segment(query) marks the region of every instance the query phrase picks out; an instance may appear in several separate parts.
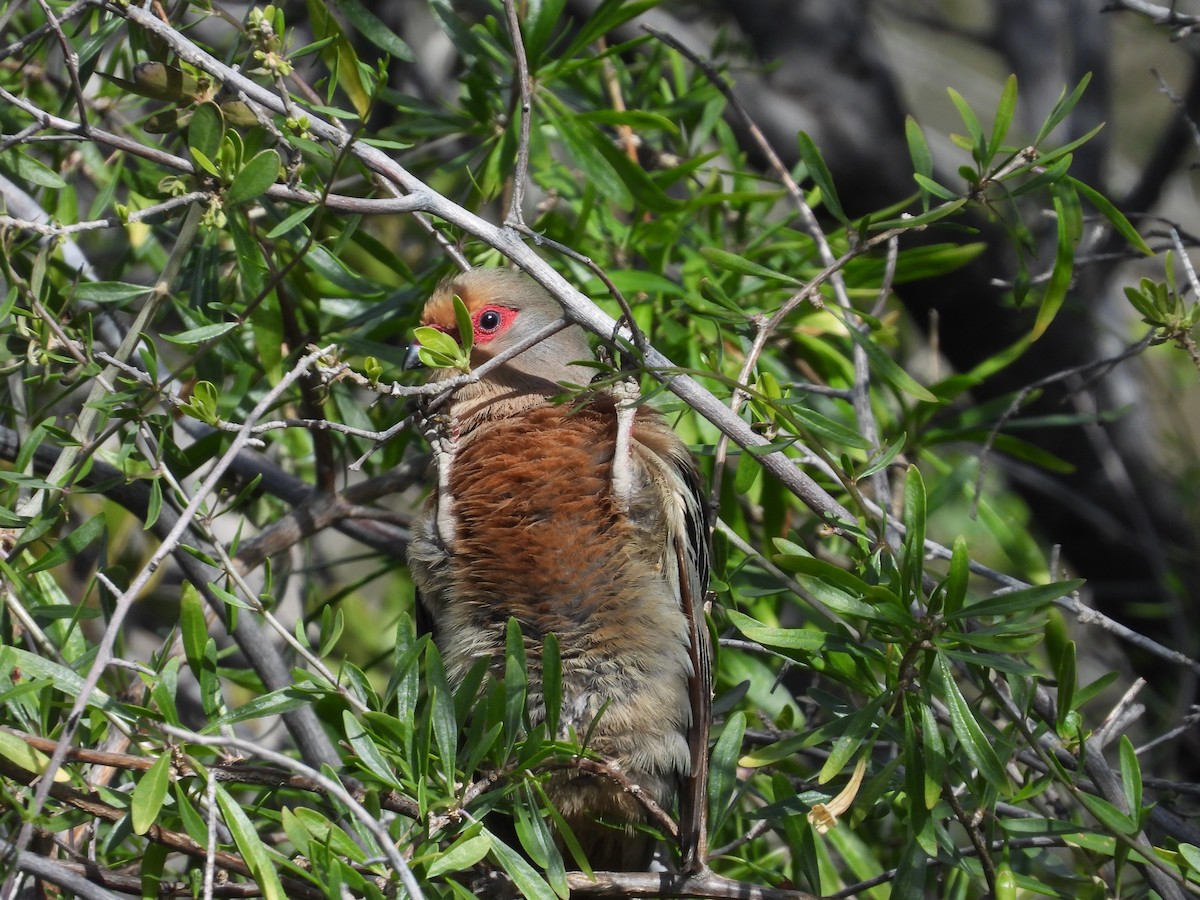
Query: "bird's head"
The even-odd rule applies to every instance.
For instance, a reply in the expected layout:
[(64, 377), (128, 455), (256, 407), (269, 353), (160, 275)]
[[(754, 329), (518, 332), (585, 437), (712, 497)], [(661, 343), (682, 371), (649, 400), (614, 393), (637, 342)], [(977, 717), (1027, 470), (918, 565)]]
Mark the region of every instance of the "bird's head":
[[(563, 318), (563, 308), (534, 280), (515, 270), (492, 268), (473, 270), (443, 279), (425, 305), (420, 324), (438, 329), (458, 341), (460, 334), (453, 301), (458, 296), (467, 310), (473, 331), (472, 370), (507, 350), (531, 338)], [(577, 363), (595, 358), (582, 329), (574, 324), (540, 340), (488, 372), (481, 380), (458, 387), (451, 400), (451, 415), (459, 421), (500, 418), (545, 402), (548, 398), (565, 392), (564, 385), (589, 383), (594, 370)], [(434, 369), (430, 380), (445, 380), (458, 374), (454, 369)], [(406, 368), (420, 365), (415, 342), (410, 348), (405, 362)]]

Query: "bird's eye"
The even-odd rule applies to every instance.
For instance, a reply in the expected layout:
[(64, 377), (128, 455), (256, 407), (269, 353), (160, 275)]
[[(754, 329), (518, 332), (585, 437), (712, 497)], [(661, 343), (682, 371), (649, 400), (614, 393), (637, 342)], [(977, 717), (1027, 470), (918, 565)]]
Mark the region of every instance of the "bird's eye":
[(481, 332), (488, 333), (494, 332), (500, 327), (502, 320), (500, 313), (494, 310), (487, 310), (482, 313), (478, 320), (478, 327)]

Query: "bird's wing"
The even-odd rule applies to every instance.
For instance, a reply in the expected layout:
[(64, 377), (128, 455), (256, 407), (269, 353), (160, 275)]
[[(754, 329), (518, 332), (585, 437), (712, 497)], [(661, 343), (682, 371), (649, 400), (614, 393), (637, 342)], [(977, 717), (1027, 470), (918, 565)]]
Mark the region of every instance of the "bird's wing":
[(684, 528), (673, 533), (674, 554), (679, 569), (680, 603), (689, 624), (690, 652), (693, 664), (693, 674), (689, 681), (689, 698), (692, 712), (688, 738), (691, 755), (691, 769), (680, 796), (680, 827), (682, 863), (684, 871), (690, 873), (705, 869), (707, 862), (707, 800), (708, 746), (712, 715), (713, 678), (711, 644), (704, 604), (710, 565), (708, 512), (707, 501), (694, 465), (689, 457), (677, 470), (683, 485)]
[(684, 872), (696, 872), (707, 866), (707, 773), (713, 685), (711, 644), (704, 605), (710, 566), (709, 539), (710, 533), (707, 501), (695, 463), (690, 451), (658, 415), (647, 410), (639, 414), (632, 438), (641, 458), (661, 494), (664, 570), (688, 624), (692, 672), (688, 683), (691, 714), (687, 737), (691, 755), (689, 772), (680, 795), (680, 840)]

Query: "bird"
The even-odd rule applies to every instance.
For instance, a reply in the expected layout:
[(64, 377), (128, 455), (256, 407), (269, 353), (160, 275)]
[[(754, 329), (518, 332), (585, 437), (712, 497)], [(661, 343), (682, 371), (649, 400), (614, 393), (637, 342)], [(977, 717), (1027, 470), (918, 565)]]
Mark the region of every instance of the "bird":
[[(528, 707), (532, 725), (545, 719), (540, 657), (547, 634), (558, 640), (562, 678), (559, 739), (587, 737), (587, 746), (665, 811), (679, 801), (680, 869), (694, 873), (705, 866), (705, 809), (708, 733), (711, 716), (711, 647), (703, 606), (708, 577), (708, 511), (694, 457), (661, 414), (619, 390), (592, 387), (595, 357), (583, 328), (565, 319), (562, 307), (531, 277), (515, 269), (477, 268), (443, 279), (424, 306), (420, 322), (459, 340), (454, 298), (460, 299), (470, 317), (472, 380), (453, 382), (435, 437), (436, 485), (412, 532), (407, 558), (421, 608), (452, 683), (459, 683), (480, 658), (503, 674), (506, 625), (511, 616), (520, 624), (528, 660)], [(628, 786), (593, 770), (557, 770), (545, 788), (595, 871), (646, 871), (654, 856), (655, 840), (640, 826), (650, 821), (647, 807)], [(462, 373), (437, 367), (429, 380), (446, 381)], [(420, 366), (420, 344), (413, 341), (405, 364)], [(571, 402), (554, 402), (575, 388)]]

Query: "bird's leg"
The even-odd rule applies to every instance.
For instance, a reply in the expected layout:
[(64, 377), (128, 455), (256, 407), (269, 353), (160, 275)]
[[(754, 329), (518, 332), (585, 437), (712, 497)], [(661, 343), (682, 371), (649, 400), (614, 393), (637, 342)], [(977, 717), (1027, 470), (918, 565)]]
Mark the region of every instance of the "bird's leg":
[(615, 404), (617, 427), (611, 478), (613, 498), (619, 510), (624, 513), (629, 513), (633, 490), (633, 427), (640, 397), (640, 391), (636, 377), (631, 376), (613, 385), (611, 391)]
[(423, 415), (420, 425), (431, 447), (437, 470), (436, 510), (435, 525), (437, 536), (443, 548), (449, 548), (454, 541), (456, 528), (452, 506), (453, 499), (450, 484), (450, 473), (457, 447), (456, 436), (451, 418), (444, 414), (435, 413)]

